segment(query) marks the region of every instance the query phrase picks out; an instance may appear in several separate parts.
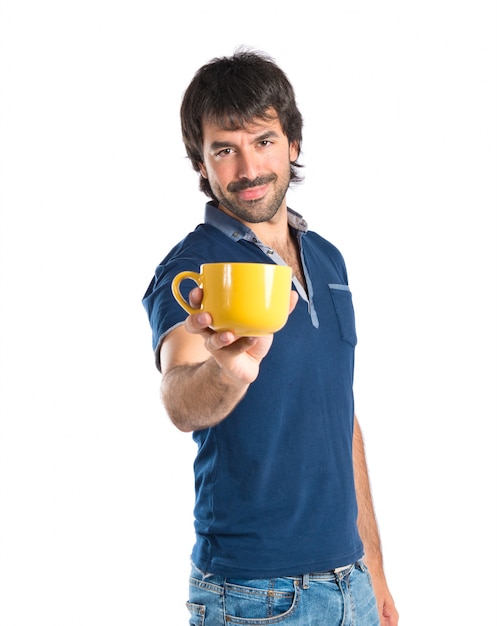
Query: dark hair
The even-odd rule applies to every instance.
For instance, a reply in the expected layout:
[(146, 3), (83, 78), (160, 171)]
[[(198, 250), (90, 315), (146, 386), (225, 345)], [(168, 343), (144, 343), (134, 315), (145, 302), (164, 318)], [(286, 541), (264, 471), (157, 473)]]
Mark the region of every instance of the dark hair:
[[(203, 162), (203, 122), (207, 121), (231, 130), (239, 130), (255, 119), (270, 119), (269, 109), (276, 111), (283, 130), (290, 143), (296, 142), (300, 154), (302, 138), (302, 117), (297, 107), (293, 88), (285, 74), (270, 57), (260, 52), (237, 50), (232, 57), (214, 58), (198, 70), (184, 94), (181, 109), (181, 123), (183, 140), (190, 160), (195, 171), (200, 172), (199, 163)], [(209, 181), (200, 175), (200, 190), (214, 199)], [(301, 178), (296, 169), (302, 166), (295, 161), (291, 165), (290, 182), (300, 182)]]

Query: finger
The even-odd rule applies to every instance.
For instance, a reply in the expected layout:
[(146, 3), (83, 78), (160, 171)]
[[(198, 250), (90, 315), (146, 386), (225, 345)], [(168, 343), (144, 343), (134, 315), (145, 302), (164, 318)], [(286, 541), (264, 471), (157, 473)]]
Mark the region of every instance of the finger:
[(255, 359), (259, 360), (266, 355), (273, 340), (273, 335), (268, 335), (261, 337), (239, 337), (230, 332), (223, 332), (221, 333), (213, 333), (206, 341), (206, 348), (212, 353), (217, 352), (222, 350), (225, 354), (233, 357), (246, 352)]
[(295, 308), (298, 302), (299, 297), (297, 292), (293, 289), (290, 294), (290, 302), (289, 313), (291, 313)]
[(203, 296), (203, 290), (199, 287), (195, 287), (190, 291), (189, 296), (189, 301), (191, 306), (195, 308), (201, 307), (200, 306)]
[[(244, 338), (240, 338), (228, 331), (218, 333), (214, 331), (206, 340), (206, 347), (209, 351), (213, 352), (230, 347), (234, 344), (238, 344)], [(239, 347), (235, 347), (234, 352), (242, 352), (245, 350), (241, 349), (241, 343)]]
[(191, 315), (186, 318), (185, 323), (185, 328), (188, 332), (195, 333), (199, 333), (205, 331), (212, 323), (212, 318), (210, 314), (206, 312), (199, 312), (201, 313)]

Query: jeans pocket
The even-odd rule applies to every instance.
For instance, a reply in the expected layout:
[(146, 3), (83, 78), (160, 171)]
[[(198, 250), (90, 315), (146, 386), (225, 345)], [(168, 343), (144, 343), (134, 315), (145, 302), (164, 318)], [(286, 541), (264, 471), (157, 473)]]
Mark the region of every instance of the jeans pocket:
[(186, 605), (187, 608), (190, 613), (190, 617), (189, 626), (203, 626), (205, 617), (205, 612), (206, 610), (204, 605), (196, 604), (191, 602), (187, 602)]
[(262, 579), (251, 581), (227, 582), (225, 588), (225, 599), (226, 613), (229, 618), (229, 622), (235, 624), (272, 624), (281, 623), (295, 612), (298, 602), (299, 591), (291, 579)]
[(348, 286), (339, 284), (330, 284), (328, 285), (333, 303), (339, 327), (342, 340), (348, 343), (354, 348), (357, 342), (354, 310), (352, 300), (352, 295)]
[(363, 560), (362, 558), (355, 563), (356, 570), (357, 569), (366, 574), (369, 584), (372, 588), (372, 578), (370, 572)]

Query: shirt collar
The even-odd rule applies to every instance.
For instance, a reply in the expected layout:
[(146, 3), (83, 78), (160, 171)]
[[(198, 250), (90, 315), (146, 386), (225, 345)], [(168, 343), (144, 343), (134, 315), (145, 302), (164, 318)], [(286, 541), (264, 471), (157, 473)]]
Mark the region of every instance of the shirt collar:
[[(205, 215), (204, 219), (205, 223), (215, 227), (231, 239), (235, 241), (242, 239), (253, 241), (256, 237), (254, 233), (250, 228), (231, 216), (218, 209), (216, 205), (211, 201), (206, 204), (205, 209)], [(308, 229), (308, 225), (305, 219), (301, 215), (287, 207), (288, 220), (289, 226), (304, 234)]]

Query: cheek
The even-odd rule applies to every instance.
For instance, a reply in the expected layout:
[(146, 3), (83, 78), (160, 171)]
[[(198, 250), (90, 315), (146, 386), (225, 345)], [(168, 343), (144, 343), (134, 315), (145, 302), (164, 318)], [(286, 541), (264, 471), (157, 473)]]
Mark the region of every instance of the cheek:
[(268, 161), (266, 170), (275, 172), (281, 176), (285, 175), (290, 169), (291, 160), (288, 158), (292, 159), (292, 153), (285, 152), (285, 153), (280, 155), (276, 158), (272, 159), (270, 163)]
[(223, 163), (219, 164), (216, 164), (216, 167), (211, 167), (205, 168), (207, 176), (210, 181), (215, 183), (221, 186), (226, 186), (232, 179), (232, 173), (231, 169), (227, 163)]

